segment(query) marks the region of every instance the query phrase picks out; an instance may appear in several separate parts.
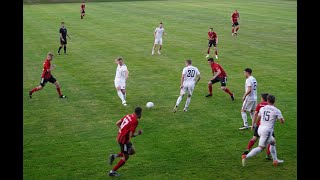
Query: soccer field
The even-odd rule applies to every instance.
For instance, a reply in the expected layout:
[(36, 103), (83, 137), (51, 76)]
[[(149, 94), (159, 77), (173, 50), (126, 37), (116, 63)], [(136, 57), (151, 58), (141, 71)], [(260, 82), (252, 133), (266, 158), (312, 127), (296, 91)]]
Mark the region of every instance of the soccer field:
[[(169, 1), (138, 1), (86, 2), (86, 18), (80, 19), (80, 2), (76, 3), (30, 4), (23, 4), (23, 179), (109, 179), (107, 172), (113, 167), (107, 164), (109, 154), (119, 152), (120, 148), (116, 141), (118, 129), (115, 123), (126, 114), (133, 113), (135, 107), (139, 106), (143, 108), (142, 117), (138, 126), (144, 130), (143, 134), (132, 139), (137, 153), (130, 157), (126, 164), (117, 171), (122, 179), (284, 179), (288, 180), (297, 179), (297, 1), (279, 0), (266, 0), (262, 1), (250, 0), (229, 1), (221, 0), (171, 0)], [(275, 123), (278, 158), (285, 160), (284, 164), (274, 167), (271, 160), (265, 160), (265, 151), (247, 160), (247, 165), (242, 167), (241, 156), (253, 134), (251, 130), (239, 131), (243, 123), (240, 112), (245, 81), (243, 70), (249, 66), (253, 71), (253, 76), (258, 80), (258, 94), (265, 92), (276, 96), (276, 105), (281, 111), (286, 121), (285, 124)], [(213, 96), (209, 98), (204, 97), (208, 92), (207, 82), (213, 75), (205, 57), (207, 48), (207, 32), (210, 27), (214, 28), (219, 38), (218, 51), (220, 58), (216, 60), (228, 74), (227, 86), (235, 95), (235, 101), (231, 101), (229, 95), (220, 89), (220, 83), (213, 84)], [(183, 112), (186, 96), (182, 100), (177, 112), (173, 114), (172, 110), (179, 95), (181, 74), (186, 59), (190, 59), (201, 73), (201, 79), (195, 88), (188, 111)], [(45, 56), (50, 51), (56, 54), (53, 62), (57, 67), (52, 73), (61, 85), (61, 92), (68, 97), (60, 100), (54, 85), (47, 83), (43, 90), (35, 92), (31, 100), (27, 93), (39, 84)], [(127, 108), (122, 105), (114, 87), (114, 78), (117, 65), (113, 62), (117, 56), (122, 56), (130, 72), (127, 84)], [(167, 35), (163, 39), (162, 55), (150, 55), (153, 44), (153, 31), (162, 21)], [(64, 21), (70, 37), (67, 46), (67, 54), (56, 55), (59, 45), (59, 30), (61, 21)], [(240, 28), (237, 37), (231, 36), (231, 14), (234, 9), (238, 9), (240, 16)], [(146, 109), (145, 105), (149, 100), (155, 103), (154, 109)], [(251, 120), (248, 114), (249, 125)], [(118, 162), (116, 158), (114, 165)]]

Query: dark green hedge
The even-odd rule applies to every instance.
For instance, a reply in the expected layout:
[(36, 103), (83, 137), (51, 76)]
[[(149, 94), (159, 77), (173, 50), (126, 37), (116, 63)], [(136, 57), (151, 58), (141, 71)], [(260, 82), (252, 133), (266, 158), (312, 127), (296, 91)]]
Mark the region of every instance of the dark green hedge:
[[(39, 3), (73, 3), (77, 2), (78, 3), (82, 3), (82, 0), (24, 0), (22, 1), (26, 4)], [(154, 1), (152, 0), (89, 0), (91, 1), (86, 0), (86, 2), (113, 2), (130, 1)]]

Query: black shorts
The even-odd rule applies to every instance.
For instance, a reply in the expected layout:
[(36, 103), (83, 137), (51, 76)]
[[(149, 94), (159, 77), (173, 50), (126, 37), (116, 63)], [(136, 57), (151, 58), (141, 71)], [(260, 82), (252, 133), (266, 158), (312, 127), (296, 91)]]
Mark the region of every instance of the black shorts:
[(209, 40), (208, 45), (208, 47), (212, 47), (212, 46), (216, 47), (217, 45), (216, 46), (216, 41), (214, 40)]
[(232, 25), (232, 27), (235, 27), (239, 25), (239, 23), (238, 22), (234, 22)]
[(221, 82), (221, 86), (226, 86), (227, 81), (227, 77), (219, 78), (221, 77), (217, 77), (213, 80), (211, 80), (212, 84), (219, 82)]
[[(258, 134), (258, 126), (255, 126), (254, 129), (254, 136), (259, 137), (260, 137)], [(275, 137), (274, 132), (272, 134), (273, 137)]]
[(123, 154), (129, 154), (130, 150), (131, 150), (132, 144), (130, 141), (129, 143), (125, 144), (123, 144), (119, 143), (121, 151)]
[(56, 82), (56, 79), (51, 75), (49, 79), (47, 79), (41, 78), (40, 83), (40, 84), (43, 88), (47, 82), (54, 83)]
[(60, 44), (67, 44), (67, 40), (68, 39), (64, 38), (65, 41), (62, 41), (61, 37), (60, 40)]
[(85, 12), (85, 10), (81, 10), (81, 13), (84, 14)]

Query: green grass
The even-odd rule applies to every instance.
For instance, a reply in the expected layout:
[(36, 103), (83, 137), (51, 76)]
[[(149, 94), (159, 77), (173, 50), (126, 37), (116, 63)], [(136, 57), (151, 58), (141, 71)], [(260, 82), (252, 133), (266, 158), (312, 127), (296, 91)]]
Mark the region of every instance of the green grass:
[[(106, 174), (112, 167), (106, 164), (109, 153), (115, 153), (120, 150), (116, 141), (117, 129), (114, 123), (124, 115), (132, 112), (136, 106), (145, 107), (146, 102), (153, 101), (156, 106), (152, 109), (145, 108), (138, 128), (144, 129), (144, 135), (132, 139), (137, 151), (118, 172), (122, 174), (121, 179), (291, 179), (297, 179), (297, 22), (297, 2), (273, 0), (256, 1), (252, 0), (231, 1), (217, 0), (189, 1), (173, 0), (174, 1), (90, 2), (86, 3), (86, 17), (81, 21), (79, 10), (80, 3), (23, 5), (23, 12), (23, 118), (23, 179), (104, 179), (109, 178)], [(238, 131), (242, 123), (240, 111), (245, 79), (243, 69), (247, 67), (253, 68), (253, 75), (259, 83), (258, 93), (267, 92), (276, 96), (276, 106), (281, 110), (286, 121), (284, 125), (277, 123), (275, 127), (278, 157), (286, 161), (276, 169), (271, 162), (264, 159), (264, 152), (248, 160), (246, 168), (241, 166), (241, 155), (252, 135), (252, 131)], [(211, 71), (205, 59), (207, 44), (207, 32), (209, 27), (213, 27), (219, 36), (219, 62), (228, 73), (228, 87), (235, 95), (235, 102), (231, 101), (229, 96), (221, 90), (219, 83), (213, 86), (214, 96), (210, 98), (203, 97), (207, 94), (207, 82), (211, 76)], [(68, 99), (60, 99), (53, 85), (49, 83), (30, 100), (27, 92), (39, 84), (43, 61), (48, 51), (56, 52), (59, 46), (59, 29), (61, 21), (65, 21), (69, 34), (73, 40), (68, 40), (68, 55), (56, 55), (53, 62), (57, 67), (53, 74), (61, 85), (62, 94), (68, 95)], [(194, 65), (200, 70), (202, 78), (196, 87), (187, 113), (182, 112), (185, 97), (177, 113), (171, 111), (179, 94), (180, 76), (186, 58), (191, 58)], [(123, 107), (114, 87), (113, 81), (116, 67), (113, 60), (118, 56), (123, 56), (130, 72), (127, 84), (127, 107)], [(163, 22), (168, 36), (164, 37), (164, 47), (161, 55), (150, 56), (153, 43), (153, 31), (160, 21)], [(241, 26), (237, 38), (231, 36), (230, 14), (235, 8), (239, 10)]]

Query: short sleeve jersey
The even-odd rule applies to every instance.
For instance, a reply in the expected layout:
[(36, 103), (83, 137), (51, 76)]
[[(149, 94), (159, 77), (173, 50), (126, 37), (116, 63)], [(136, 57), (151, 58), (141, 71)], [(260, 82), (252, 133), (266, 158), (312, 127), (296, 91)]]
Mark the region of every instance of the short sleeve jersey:
[(195, 82), (195, 79), (197, 75), (200, 75), (200, 72), (197, 67), (195, 67), (191, 65), (190, 65), (186, 67), (185, 67), (182, 72), (182, 73), (184, 76), (184, 83), (183, 81), (184, 85), (186, 83)]
[(267, 105), (263, 107), (262, 107), (259, 112), (258, 115), (261, 116), (260, 123), (260, 127), (264, 126), (270, 129), (273, 129), (275, 124), (276, 120), (283, 118), (281, 111), (279, 109), (272, 105)]
[(247, 100), (250, 101), (257, 101), (257, 86), (258, 84), (256, 80), (253, 76), (249, 76), (246, 80), (245, 85), (245, 92), (247, 92), (249, 86), (251, 86), (251, 91), (246, 97)]
[(135, 114), (129, 114), (120, 119), (122, 120), (122, 122), (120, 126), (120, 128), (118, 132), (117, 141), (122, 144), (126, 144), (129, 143), (129, 138), (130, 132), (135, 133), (136, 129), (137, 125), (138, 127), (137, 115)]
[(213, 73), (216, 72), (218, 72), (219, 68), (221, 72), (218, 76), (220, 78), (228, 77), (227, 76), (227, 75), (223, 68), (218, 63), (214, 62), (215, 63), (211, 64), (211, 68)]
[(51, 76), (51, 71), (49, 71), (47, 70), (51, 68), (51, 62), (47, 59), (46, 59), (43, 64), (43, 69), (42, 76), (41, 77), (45, 79), (49, 79)]
[(157, 34), (155, 36), (157, 39), (162, 38), (164, 32), (164, 28), (162, 27), (163, 28), (157, 27), (154, 32)]
[(126, 71), (128, 70), (126, 65), (124, 64), (123, 63), (120, 67), (119, 63), (116, 70), (115, 81), (124, 81), (126, 80), (125, 75)]
[(67, 33), (67, 29), (65, 27), (63, 28), (61, 27), (59, 31), (59, 33), (61, 33), (63, 38), (66, 40)]

